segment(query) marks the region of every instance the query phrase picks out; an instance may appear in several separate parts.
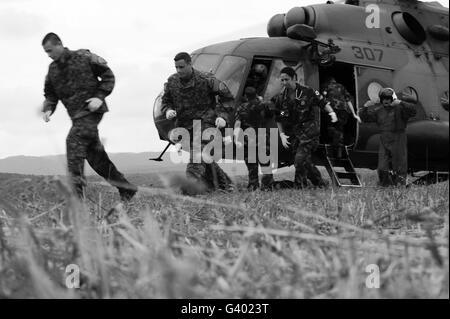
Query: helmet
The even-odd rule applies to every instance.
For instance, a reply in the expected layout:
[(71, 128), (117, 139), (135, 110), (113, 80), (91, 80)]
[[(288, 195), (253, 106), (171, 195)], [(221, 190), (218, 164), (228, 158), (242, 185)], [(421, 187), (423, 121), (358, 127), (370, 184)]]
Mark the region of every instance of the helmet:
[(380, 90), (379, 95), (380, 102), (385, 99), (390, 99), (392, 101), (396, 98), (394, 90), (390, 88), (384, 88)]
[(255, 64), (252, 68), (252, 70), (255, 75), (259, 75), (260, 77), (264, 78), (266, 77), (268, 72), (267, 67), (263, 64)]

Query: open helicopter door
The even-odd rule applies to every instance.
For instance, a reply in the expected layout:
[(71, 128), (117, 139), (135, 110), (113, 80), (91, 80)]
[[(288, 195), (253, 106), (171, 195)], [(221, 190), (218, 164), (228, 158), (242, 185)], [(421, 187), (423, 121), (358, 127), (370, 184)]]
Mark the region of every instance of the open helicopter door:
[[(349, 122), (345, 131), (345, 148), (341, 158), (334, 158), (332, 149), (327, 144), (323, 145), (323, 149), (326, 160), (325, 166), (332, 180), (334, 185), (348, 187), (362, 187), (359, 177), (354, 168), (354, 163), (370, 160), (376, 168), (379, 140), (379, 135), (377, 127), (375, 123), (365, 123), (358, 125), (354, 120)], [(378, 103), (378, 94), (381, 88), (386, 87), (391, 87), (393, 75), (391, 70), (374, 68), (341, 63), (336, 63), (337, 71), (343, 68), (347, 70), (347, 79), (340, 80), (346, 87), (349, 92), (354, 96), (353, 105), (356, 112), (369, 99)], [(348, 66), (353, 67), (354, 91), (351, 90), (351, 83), (348, 76), (351, 72)], [(364, 153), (364, 159), (358, 157), (358, 156)], [(339, 82), (339, 78), (335, 79)]]
[[(333, 185), (343, 187), (362, 187), (359, 177), (355, 170), (349, 151), (353, 148), (356, 142), (358, 134), (358, 122), (350, 115), (347, 122), (344, 126), (344, 148), (338, 158), (335, 148), (331, 146), (332, 141), (329, 135), (329, 129), (332, 124), (327, 112), (321, 112), (321, 125), (320, 150), (324, 160), (324, 165), (332, 181)], [(352, 98), (351, 102), (357, 112), (357, 87), (358, 87), (356, 67), (352, 64), (336, 62), (331, 66), (323, 67), (319, 67), (320, 92), (326, 97), (326, 92), (327, 83), (333, 78), (338, 83), (342, 84), (348, 92)]]

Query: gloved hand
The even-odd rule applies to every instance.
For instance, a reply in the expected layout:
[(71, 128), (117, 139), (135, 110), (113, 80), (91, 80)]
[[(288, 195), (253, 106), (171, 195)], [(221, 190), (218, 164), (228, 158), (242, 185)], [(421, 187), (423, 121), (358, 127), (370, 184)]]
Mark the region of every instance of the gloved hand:
[(170, 120), (176, 117), (177, 116), (177, 112), (174, 110), (168, 110), (166, 113), (166, 119)]
[(87, 104), (88, 102), (88, 107), (89, 111), (94, 112), (98, 110), (101, 106), (103, 103), (104, 102), (100, 99), (96, 97), (94, 97), (85, 101)]
[(392, 106), (396, 106), (400, 104), (401, 102), (402, 101), (398, 99), (394, 99), (392, 103), (391, 104)]
[(364, 104), (364, 107), (367, 107), (375, 105), (375, 103), (373, 101), (369, 100)]
[(215, 124), (218, 129), (219, 127), (219, 129), (224, 127), (226, 126), (226, 122), (223, 118), (219, 117), (217, 118), (216, 119)]
[(51, 111), (50, 111), (43, 112), (43, 116), (42, 114), (43, 119), (45, 122), (49, 122), (50, 121), (50, 117), (52, 113)]
[(289, 136), (285, 135), (285, 133), (280, 133), (280, 135), (283, 147), (287, 149), (288, 148), (289, 148), (290, 143), (288, 141)]
[(335, 112), (330, 112), (329, 115), (331, 117), (331, 121), (332, 123), (336, 123), (338, 120), (337, 116)]
[(357, 121), (360, 125), (362, 122), (361, 118), (356, 114), (353, 115), (353, 116)]
[(233, 140), (231, 136), (230, 135), (226, 135), (223, 139), (223, 141), (225, 144), (226, 145), (230, 144), (230, 142), (231, 144)]

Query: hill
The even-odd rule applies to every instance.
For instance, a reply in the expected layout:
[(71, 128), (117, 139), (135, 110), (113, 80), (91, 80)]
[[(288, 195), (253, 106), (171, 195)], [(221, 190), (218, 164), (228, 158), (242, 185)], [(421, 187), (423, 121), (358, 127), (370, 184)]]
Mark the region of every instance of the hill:
[[(0, 172), (5, 173), (12, 173), (30, 175), (66, 175), (66, 159), (65, 155), (53, 155), (40, 157), (28, 156), (18, 156), (8, 157), (4, 159), (0, 159)], [(152, 152), (143, 152), (141, 153), (110, 153), (109, 155), (114, 164), (124, 173), (128, 174), (149, 173), (167, 171), (180, 171), (184, 170), (184, 166), (177, 165), (170, 160), (170, 154), (166, 153), (163, 157), (163, 162), (150, 161), (149, 158), (157, 157), (160, 153)], [(86, 168), (86, 174), (91, 176), (94, 172), (87, 163)]]
[[(156, 152), (144, 152), (140, 153), (110, 153), (109, 156), (112, 161), (121, 172), (125, 174), (144, 174), (174, 172), (185, 172), (186, 164), (180, 162), (180, 158), (172, 152), (167, 152), (163, 157), (163, 161), (158, 162), (149, 160), (149, 158), (156, 158), (160, 154)], [(66, 159), (65, 155), (53, 155), (51, 156), (43, 156), (39, 157), (29, 156), (16, 156), (0, 159), (0, 173), (4, 173), (30, 175), (66, 175)], [(243, 175), (247, 174), (245, 163), (221, 163), (220, 165), (225, 171), (231, 175)], [(96, 175), (90, 166), (86, 163), (85, 170), (86, 175)], [(171, 158), (172, 154), (176, 156)]]

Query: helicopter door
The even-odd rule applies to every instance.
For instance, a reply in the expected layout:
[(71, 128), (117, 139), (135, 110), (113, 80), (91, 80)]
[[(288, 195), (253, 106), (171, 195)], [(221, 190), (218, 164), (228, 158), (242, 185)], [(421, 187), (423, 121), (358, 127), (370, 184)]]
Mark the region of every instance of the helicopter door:
[[(320, 91), (323, 94), (326, 84), (332, 76), (338, 83), (342, 84), (352, 97), (352, 103), (355, 107), (356, 83), (355, 68), (353, 64), (339, 62), (335, 62), (332, 66), (324, 67), (319, 67)], [(357, 137), (357, 124), (355, 119), (351, 116), (350, 116), (344, 128), (344, 144), (348, 146), (354, 145)], [(331, 143), (328, 128), (331, 124), (329, 114), (323, 111), (321, 114), (321, 136), (320, 140), (321, 144), (327, 144)]]
[[(369, 99), (375, 102), (378, 102), (378, 94), (381, 88), (386, 87), (392, 87), (393, 72), (392, 70), (372, 68), (363, 66), (355, 66), (354, 70), (356, 81), (356, 93), (355, 101), (356, 108), (362, 107)], [(375, 123), (364, 123), (358, 126), (356, 143), (355, 148), (357, 150), (369, 150), (367, 147), (371, 143), (370, 151), (371, 150), (377, 151), (378, 144), (378, 140), (375, 140), (378, 135), (378, 130)]]

